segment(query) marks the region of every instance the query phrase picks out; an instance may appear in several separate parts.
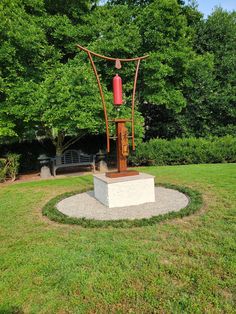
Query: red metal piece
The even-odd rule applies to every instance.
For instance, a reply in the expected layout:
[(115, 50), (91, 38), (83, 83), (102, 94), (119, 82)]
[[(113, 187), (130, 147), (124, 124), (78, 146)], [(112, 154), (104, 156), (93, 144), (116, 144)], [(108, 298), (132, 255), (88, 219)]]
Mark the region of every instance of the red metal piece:
[(116, 75), (113, 79), (113, 99), (114, 105), (118, 106), (122, 105), (123, 101), (122, 100), (122, 81), (121, 77), (117, 74)]

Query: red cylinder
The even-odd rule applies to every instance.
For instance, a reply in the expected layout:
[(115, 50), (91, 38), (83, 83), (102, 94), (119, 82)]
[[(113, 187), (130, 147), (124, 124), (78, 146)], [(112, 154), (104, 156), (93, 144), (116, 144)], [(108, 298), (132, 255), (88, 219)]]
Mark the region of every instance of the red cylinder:
[(122, 81), (121, 77), (117, 74), (116, 75), (113, 79), (113, 99), (114, 105), (118, 106), (122, 105), (123, 101), (122, 100)]

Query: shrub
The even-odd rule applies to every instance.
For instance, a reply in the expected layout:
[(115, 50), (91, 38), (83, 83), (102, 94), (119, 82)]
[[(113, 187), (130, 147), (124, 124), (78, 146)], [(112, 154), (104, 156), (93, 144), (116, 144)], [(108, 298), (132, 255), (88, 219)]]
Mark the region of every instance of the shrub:
[(19, 159), (20, 161), (20, 156), (21, 155), (10, 153), (4, 158), (0, 159), (0, 182), (4, 182), (8, 176), (14, 182), (18, 173), (20, 164)]
[(187, 138), (170, 140), (170, 141), (163, 139), (152, 139), (148, 142), (145, 142), (138, 145), (135, 152), (130, 156), (129, 160), (132, 165), (167, 165), (188, 164), (209, 163), (213, 163), (236, 162), (236, 138), (232, 136), (226, 136), (221, 138), (213, 137), (208, 139), (202, 138)]
[(12, 179), (10, 180), (15, 181), (17, 175), (19, 170), (20, 162), (20, 155), (11, 153), (10, 152), (7, 156), (7, 175)]
[(6, 178), (6, 159), (1, 158), (0, 161), (0, 182), (4, 182)]

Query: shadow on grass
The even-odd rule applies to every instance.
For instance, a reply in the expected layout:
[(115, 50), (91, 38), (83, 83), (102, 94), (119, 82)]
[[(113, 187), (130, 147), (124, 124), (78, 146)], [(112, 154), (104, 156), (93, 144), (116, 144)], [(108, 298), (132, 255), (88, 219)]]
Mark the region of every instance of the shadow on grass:
[(24, 311), (17, 306), (1, 306), (0, 304), (0, 314), (24, 314)]

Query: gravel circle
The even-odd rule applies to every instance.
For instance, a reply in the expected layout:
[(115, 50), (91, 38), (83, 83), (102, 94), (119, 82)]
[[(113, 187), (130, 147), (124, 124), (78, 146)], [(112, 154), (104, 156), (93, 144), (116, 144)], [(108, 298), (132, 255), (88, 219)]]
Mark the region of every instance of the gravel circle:
[(129, 220), (138, 219), (149, 218), (170, 212), (176, 212), (180, 210), (188, 205), (189, 201), (188, 197), (183, 193), (176, 190), (171, 189), (162, 187), (155, 187), (155, 197), (156, 201), (152, 203), (147, 203), (139, 205), (125, 207), (109, 208), (104, 205), (94, 198), (94, 191), (89, 191), (71, 196), (60, 201), (56, 206), (57, 210), (69, 217), (82, 218), (100, 220), (112, 220), (131, 219)]

